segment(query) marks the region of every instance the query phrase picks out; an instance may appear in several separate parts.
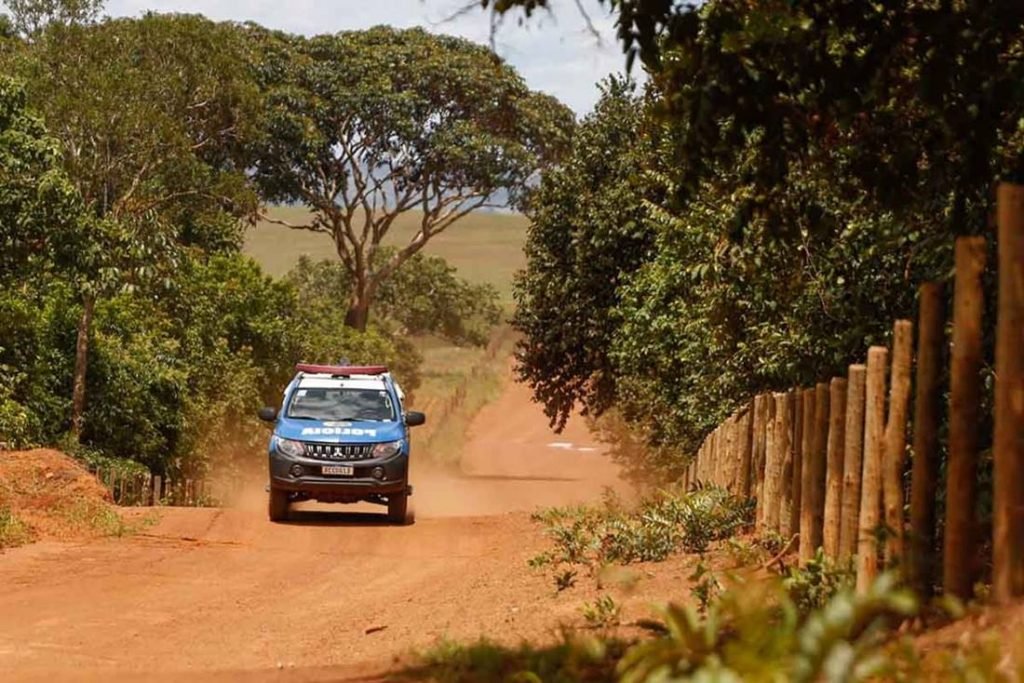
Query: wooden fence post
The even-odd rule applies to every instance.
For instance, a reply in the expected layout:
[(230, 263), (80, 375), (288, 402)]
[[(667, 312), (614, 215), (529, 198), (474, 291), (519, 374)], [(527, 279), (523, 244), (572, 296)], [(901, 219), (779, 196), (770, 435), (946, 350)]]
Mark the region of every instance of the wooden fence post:
[(881, 478), (885, 413), (885, 394), (888, 359), (888, 348), (875, 346), (869, 349), (868, 354), (863, 449), (863, 469), (857, 545), (857, 571), (856, 588), (859, 593), (865, 593), (874, 582), (878, 574), (878, 550), (877, 536), (880, 519), (881, 497)]
[(736, 494), (737, 490), (737, 484), (738, 470), (736, 452), (738, 441), (736, 433), (736, 426), (738, 422), (738, 416), (734, 413), (729, 419), (727, 423), (727, 461), (726, 472), (727, 488), (732, 494)]
[(908, 556), (908, 578), (921, 597), (931, 596), (934, 577), (935, 500), (938, 477), (938, 435), (941, 392), (940, 384), (945, 323), (943, 289), (941, 283), (926, 283), (919, 288), (918, 340), (913, 435), (913, 451), (910, 514), (910, 552)]
[(976, 493), (978, 426), (981, 392), (983, 290), (981, 280), (986, 260), (986, 243), (984, 237), (961, 237), (956, 242), (956, 271), (955, 278), (949, 419), (949, 454), (947, 462), (947, 489), (944, 540), (943, 585), (946, 592), (962, 599), (971, 597), (973, 580), (972, 566), (977, 550), (977, 532), (974, 514)]
[(770, 531), (779, 532), (780, 495), (782, 457), (779, 447), (778, 430), (778, 424), (782, 408), (781, 394), (771, 394), (769, 401), (769, 410), (767, 418), (766, 454), (765, 475), (765, 526)]
[(753, 447), (752, 443), (753, 437), (753, 416), (754, 410), (753, 403), (749, 403), (745, 409), (738, 428), (739, 441), (738, 446), (738, 456), (739, 464), (738, 495), (743, 498), (750, 498), (752, 494), (752, 463), (751, 465)]
[(845, 426), (846, 415), (847, 379), (835, 378), (831, 380), (829, 401), (830, 407), (827, 446), (826, 475), (823, 526), (823, 546), (825, 554), (831, 558), (839, 558), (839, 550), (844, 470)]
[(161, 504), (162, 496), (162, 479), (160, 475), (154, 475), (152, 481), (152, 494), (151, 503), (153, 506), (157, 506)]
[(803, 481), (802, 477), (804, 456), (803, 442), (804, 390), (795, 388), (793, 403), (792, 436), (792, 475), (791, 479), (792, 495), (792, 507), (790, 521), (791, 534), (799, 533), (802, 497), (802, 491)]
[[(814, 425), (816, 393), (813, 387), (802, 390), (802, 398), (801, 455), (802, 459), (801, 472), (801, 503), (799, 533), (799, 557), (803, 558), (808, 551), (804, 546), (812, 542), (812, 535), (810, 528), (813, 523), (813, 504), (811, 491), (812, 485), (812, 477), (814, 469), (812, 464), (814, 449)], [(813, 556), (813, 549), (809, 552)]]
[(765, 393), (755, 396), (754, 403), (754, 412), (752, 450), (753, 482), (757, 497), (755, 517), (758, 530), (763, 532), (766, 508), (764, 499), (765, 489), (765, 472), (766, 422), (767, 405)]
[(905, 464), (907, 420), (913, 347), (913, 324), (908, 320), (895, 321), (894, 330), (888, 416), (884, 437), (884, 455), (883, 478), (885, 518), (887, 530), (886, 558), (889, 566), (897, 566), (904, 572), (905, 551), (904, 492), (903, 476)]
[(994, 514), (994, 596), (998, 602), (1005, 603), (1024, 594), (1024, 185), (1003, 183), (998, 188), (999, 278), (996, 360)]
[(793, 435), (793, 418), (795, 411), (795, 389), (782, 394), (781, 411), (777, 435), (781, 460), (780, 504), (779, 529), (781, 535), (787, 539), (798, 530), (792, 526), (793, 503), (794, 497), (793, 487), (794, 451), (792, 439)]
[(866, 373), (866, 365), (856, 364), (850, 366), (848, 372), (845, 425), (842, 508), (840, 528), (840, 548), (839, 557), (844, 560), (851, 558), (857, 549), (861, 493)]
[(829, 384), (819, 382), (814, 389), (814, 414), (811, 458), (805, 462), (806, 474), (805, 481), (809, 482), (809, 488), (803, 492), (802, 501), (803, 514), (801, 519), (800, 540), (800, 562), (804, 563), (812, 559), (822, 543), (824, 504), (824, 494), (829, 412)]

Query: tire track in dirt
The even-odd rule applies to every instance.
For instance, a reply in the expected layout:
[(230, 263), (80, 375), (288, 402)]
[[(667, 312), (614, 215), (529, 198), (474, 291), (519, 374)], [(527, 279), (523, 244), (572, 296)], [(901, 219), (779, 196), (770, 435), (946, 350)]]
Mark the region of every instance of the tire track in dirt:
[(474, 638), (487, 633), (512, 641), (545, 635), (551, 626), (576, 607), (564, 599), (553, 599), (549, 577), (529, 570), (525, 562), (544, 545), (527, 514), (536, 507), (592, 499), (617, 482), (617, 474), (581, 421), (571, 422), (564, 434), (554, 435), (527, 388), (509, 382), (499, 399), (479, 413), (468, 433), (462, 474), (413, 468), (418, 523), (410, 527), (389, 527), (373, 507), (347, 508), (304, 504), (289, 524), (270, 525), (265, 516), (265, 494), (255, 486), (234, 509), (165, 509), (157, 525), (138, 536), (80, 544), (43, 543), (0, 554), (0, 670), (5, 680), (79, 680), (207, 678), (211, 680), (355, 680), (414, 647), (425, 647), (442, 637)]

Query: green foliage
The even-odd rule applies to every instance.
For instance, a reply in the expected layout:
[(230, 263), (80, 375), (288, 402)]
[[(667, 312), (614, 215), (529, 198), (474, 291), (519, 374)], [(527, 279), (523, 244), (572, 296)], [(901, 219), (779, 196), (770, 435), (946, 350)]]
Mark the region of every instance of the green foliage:
[(789, 569), (783, 580), (783, 584), (793, 603), (800, 613), (808, 613), (816, 609), (821, 609), (835, 596), (841, 592), (852, 590), (856, 577), (851, 563), (846, 563), (826, 557), (820, 547), (815, 556), (802, 566)]
[(692, 584), (689, 590), (696, 603), (701, 614), (706, 613), (711, 604), (719, 597), (723, 589), (722, 585), (715, 574), (707, 565), (702, 555), (689, 578)]
[[(488, 284), (473, 285), (458, 277), (454, 268), (440, 257), (417, 254), (409, 259), (402, 268), (380, 286), (372, 322), (392, 328), (400, 335), (436, 335), (458, 344), (486, 345), (493, 327), (500, 321), (501, 312), (496, 289)], [(297, 287), (303, 306), (317, 307), (322, 315), (329, 304), (335, 309), (345, 309), (352, 295), (353, 286), (349, 271), (342, 264), (331, 261), (315, 262), (303, 255), (285, 278)], [(393, 249), (384, 248), (377, 252), (377, 265), (383, 265), (393, 253)]]
[(11, 31), (29, 39), (35, 36), (49, 24), (54, 23), (67, 25), (88, 23), (96, 19), (104, 3), (100, 0), (5, 0), (4, 4), (10, 11)]
[[(183, 261), (170, 286), (157, 299), (138, 292), (122, 292), (97, 304), (89, 363), (91, 388), (82, 437), (86, 462), (99, 457), (131, 458), (158, 473), (183, 472), (199, 476), (214, 462), (230, 463), (247, 454), (259, 453), (267, 437), (254, 416), (259, 406), (276, 403), (298, 360), (335, 361), (346, 355), (354, 362), (388, 362), (404, 386), (414, 390), (418, 377), (418, 356), (408, 348), (407, 342), (373, 330), (363, 333), (344, 328), (341, 312), (330, 319), (317, 314), (331, 309), (328, 301), (319, 307), (310, 291), (303, 294), (311, 305), (301, 305), (299, 292), (289, 283), (271, 281), (250, 259), (235, 254)], [(68, 426), (77, 308), (73, 289), (57, 280), (42, 280), (0, 293), (0, 311), (8, 322), (0, 331), (0, 375), (6, 380), (0, 408), (0, 440), (19, 443), (57, 443)]]
[(596, 108), (578, 127), (564, 162), (545, 173), (540, 187), (530, 199), (528, 210), (531, 220), (526, 248), (529, 268), (518, 276), (515, 285), (516, 311), (513, 324), (526, 334), (519, 351), (521, 378), (529, 382), (553, 423), (562, 426), (579, 402), (587, 412), (599, 412), (610, 404), (614, 391), (615, 372), (607, 352), (619, 322), (613, 311), (619, 302), (618, 286), (630, 269), (639, 265), (647, 256), (653, 241), (653, 232), (644, 221), (642, 203), (649, 185), (642, 174), (652, 143), (645, 137), (642, 101), (628, 82), (612, 79), (603, 84), (603, 95)]
[[(913, 595), (896, 587), (892, 575), (882, 576), (864, 596), (845, 591), (834, 596), (824, 607), (802, 616), (780, 584), (746, 585), (710, 600), (704, 616), (690, 607), (671, 604), (661, 608), (660, 636), (640, 640), (626, 647), (620, 640), (563, 636), (560, 644), (540, 651), (525, 645), (519, 649), (504, 648), (486, 640), (466, 647), (446, 640), (422, 657), (423, 665), (408, 672), (412, 676), (444, 681), (559, 681), (618, 680), (628, 683), (693, 680), (698, 681), (806, 682), (855, 683), (912, 670), (915, 663), (893, 646), (891, 626), (918, 613)], [(595, 612), (606, 613), (612, 610), (596, 608)]]
[[(420, 29), (379, 28), (304, 38), (251, 29), (249, 38), (258, 56), (255, 70), (266, 99), (262, 133), (255, 149), (255, 178), (267, 200), (303, 204), (313, 211), (310, 222), (282, 225), (330, 235), (352, 284), (347, 322), (358, 329), (366, 326), (370, 307), (385, 282), (428, 242), (474, 210), (499, 207), (520, 200), (534, 174), (557, 157), (574, 122), (569, 110), (548, 96), (529, 91), (518, 74), (487, 49), (463, 39), (434, 35)], [(378, 251), (397, 216), (410, 211), (420, 211), (421, 225), (415, 235), (380, 262)]]
[(28, 109), (26, 92), (21, 84), (5, 75), (0, 77), (0, 285), (9, 286), (14, 278), (45, 269), (50, 263), (45, 257), (50, 254), (59, 255), (54, 261), (65, 267), (71, 259), (70, 252), (77, 244), (82, 225), (82, 211), (80, 199), (61, 167), (58, 141), (49, 135), (40, 119)]
[(581, 608), (581, 612), (588, 627), (598, 629), (606, 629), (619, 624), (621, 613), (621, 606), (609, 595), (603, 595), (591, 602), (586, 602)]
[(892, 576), (884, 576), (863, 597), (846, 592), (837, 595), (823, 608), (800, 620), (796, 607), (781, 588), (770, 588), (758, 595), (750, 585), (712, 602), (703, 618), (687, 606), (669, 605), (661, 610), (667, 635), (635, 644), (616, 666), (623, 683), (669, 680), (686, 680), (832, 682), (868, 681), (892, 669), (893, 661), (886, 649), (887, 630), (893, 620), (915, 615), (917, 607), (912, 594), (895, 588)]
[(555, 544), (554, 550), (531, 560), (533, 566), (552, 565), (556, 567), (582, 565), (593, 569), (609, 563), (623, 563), (664, 560), (675, 551), (703, 552), (711, 541), (727, 538), (751, 524), (753, 509), (749, 501), (741, 500), (720, 489), (708, 488), (688, 494), (666, 491), (644, 500), (634, 508), (626, 508), (614, 497), (608, 497), (601, 507), (551, 508), (535, 514), (534, 519), (545, 526), (545, 531)]
[[(673, 478), (713, 426), (759, 392), (787, 388), (842, 374), (870, 345), (887, 342), (893, 319), (913, 317), (918, 283), (946, 279), (952, 268), (953, 237), (987, 231), (995, 180), (1024, 177), (1024, 138), (1019, 121), (1024, 98), (1024, 6), (1011, 0), (941, 6), (924, 1), (879, 4), (821, 0), (753, 4), (740, 0), (645, 5), (612, 0), (627, 46), (640, 39), (652, 77), (647, 96), (624, 101), (610, 92), (583, 125), (565, 162), (546, 174), (532, 204), (528, 271), (521, 277), (516, 322), (525, 335), (521, 372), (554, 419), (568, 414), (579, 404), (596, 412), (612, 406), (631, 436), (652, 448), (623, 450), (630, 471)], [(529, 3), (494, 3), (498, 11)], [(642, 39), (637, 20), (649, 20)]]
[(32, 537), (31, 529), (15, 515), (7, 505), (0, 501), (0, 549), (14, 547), (21, 545), (30, 541)]
[(622, 655), (625, 645), (617, 640), (574, 637), (562, 633), (560, 642), (548, 647), (538, 648), (525, 644), (517, 648), (508, 648), (485, 639), (470, 645), (464, 645), (448, 640), (443, 640), (420, 656), (421, 664), (407, 671), (411, 678), (449, 683), (567, 683), (607, 681), (613, 678), (615, 662)]

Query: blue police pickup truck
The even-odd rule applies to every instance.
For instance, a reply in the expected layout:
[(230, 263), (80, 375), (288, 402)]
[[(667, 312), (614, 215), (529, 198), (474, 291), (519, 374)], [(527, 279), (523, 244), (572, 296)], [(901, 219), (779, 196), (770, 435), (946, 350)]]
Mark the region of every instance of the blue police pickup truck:
[(409, 483), (410, 427), (425, 424), (425, 414), (404, 409), (404, 394), (385, 366), (338, 366), (298, 364), (296, 375), (286, 388), (281, 408), (265, 407), (259, 411), (259, 418), (275, 425), (269, 445), (269, 518), (275, 522), (287, 520), (290, 503), (308, 500), (336, 503), (371, 502), (387, 506), (389, 522), (396, 524), (412, 524), (413, 512), (408, 500), (413, 491)]

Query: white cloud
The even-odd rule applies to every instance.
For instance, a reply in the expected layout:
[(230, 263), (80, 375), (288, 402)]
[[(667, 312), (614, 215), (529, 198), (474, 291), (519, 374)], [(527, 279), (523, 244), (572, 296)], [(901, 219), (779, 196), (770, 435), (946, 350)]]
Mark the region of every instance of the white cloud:
[[(308, 0), (109, 0), (104, 11), (113, 16), (135, 16), (147, 11), (200, 13), (216, 20), (254, 21), (267, 27), (308, 35), (366, 28), (383, 23), (399, 27), (421, 26), (433, 32), (454, 34), (485, 44), (490, 40), (490, 20), (488, 14), (478, 9), (462, 13), (457, 10), (476, 0), (339, 0), (333, 2), (316, 2)], [(553, 94), (581, 115), (589, 111), (598, 97), (597, 82), (609, 74), (623, 70), (625, 61), (615, 37), (612, 18), (598, 0), (582, 0), (600, 35), (600, 40), (589, 33), (573, 2), (563, 0), (555, 13), (538, 13), (524, 26), (517, 25), (516, 17), (510, 16), (496, 34), (496, 50), (523, 75), (532, 88)]]

